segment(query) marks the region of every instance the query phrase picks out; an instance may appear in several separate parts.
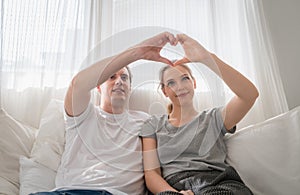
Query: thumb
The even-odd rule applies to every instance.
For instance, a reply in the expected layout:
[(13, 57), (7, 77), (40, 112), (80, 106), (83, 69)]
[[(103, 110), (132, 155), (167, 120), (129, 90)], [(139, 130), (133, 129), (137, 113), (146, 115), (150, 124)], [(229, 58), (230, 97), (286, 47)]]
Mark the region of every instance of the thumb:
[(177, 60), (174, 64), (174, 66), (179, 65), (186, 63), (189, 63), (190, 61), (188, 58), (184, 57), (184, 58)]
[(158, 60), (156, 60), (163, 63), (173, 66), (175, 65), (168, 59), (160, 56)]
[(185, 40), (186, 40), (187, 36), (188, 35), (182, 34), (177, 34), (176, 37), (177, 41), (180, 42), (181, 45), (183, 45)]

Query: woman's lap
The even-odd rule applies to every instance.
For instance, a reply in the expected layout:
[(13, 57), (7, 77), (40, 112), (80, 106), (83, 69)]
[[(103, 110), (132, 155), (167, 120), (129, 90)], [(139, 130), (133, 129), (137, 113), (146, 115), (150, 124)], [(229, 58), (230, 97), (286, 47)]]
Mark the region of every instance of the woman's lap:
[(112, 195), (112, 194), (104, 190), (97, 191), (95, 190), (61, 190), (63, 191), (58, 191), (44, 192), (40, 192), (29, 194), (32, 195)]
[(224, 172), (218, 171), (191, 171), (179, 173), (167, 179), (167, 182), (173, 187), (179, 191), (182, 190), (192, 190), (195, 195), (201, 194), (202, 195), (206, 195), (211, 194), (216, 195), (220, 194), (225, 195), (253, 195), (249, 189), (243, 182), (236, 171), (232, 167), (228, 167)]

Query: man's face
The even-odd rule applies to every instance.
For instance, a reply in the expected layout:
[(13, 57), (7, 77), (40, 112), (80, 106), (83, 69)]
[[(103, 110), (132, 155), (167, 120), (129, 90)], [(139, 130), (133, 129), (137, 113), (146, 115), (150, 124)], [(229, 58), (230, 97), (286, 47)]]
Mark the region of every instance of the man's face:
[(128, 71), (125, 67), (117, 72), (113, 75), (110, 76), (109, 79), (100, 86), (101, 94), (101, 102), (104, 101), (104, 102), (112, 105), (117, 104), (124, 104), (126, 101), (128, 97), (130, 90), (130, 80)]

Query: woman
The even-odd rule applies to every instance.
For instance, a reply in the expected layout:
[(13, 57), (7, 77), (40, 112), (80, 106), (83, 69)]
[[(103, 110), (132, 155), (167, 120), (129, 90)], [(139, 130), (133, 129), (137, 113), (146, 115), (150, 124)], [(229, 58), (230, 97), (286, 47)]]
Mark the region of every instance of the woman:
[[(149, 190), (155, 194), (252, 194), (250, 190), (245, 186), (236, 171), (231, 167), (225, 163), (226, 150), (223, 138), (226, 132), (234, 133), (236, 124), (243, 118), (253, 105), (258, 96), (258, 92), (255, 86), (246, 78), (240, 73), (209, 52), (196, 41), (184, 34), (179, 34), (176, 38), (182, 46), (185, 52), (185, 57), (175, 62), (173, 67), (169, 66), (164, 67), (160, 73), (161, 88), (165, 96), (169, 98), (171, 102), (171, 108), (168, 115), (154, 116), (143, 125), (140, 136), (142, 137), (143, 147), (144, 167), (146, 183)], [(182, 64), (191, 62), (200, 62), (205, 65), (222, 78), (235, 95), (224, 107), (215, 108), (198, 113), (193, 104), (194, 89), (196, 88), (196, 82), (190, 70), (187, 66)]]

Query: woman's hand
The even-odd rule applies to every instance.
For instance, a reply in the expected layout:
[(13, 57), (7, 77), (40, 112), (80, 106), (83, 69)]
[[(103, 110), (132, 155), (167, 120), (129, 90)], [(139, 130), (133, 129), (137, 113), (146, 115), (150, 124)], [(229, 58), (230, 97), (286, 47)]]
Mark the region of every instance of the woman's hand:
[(198, 62), (205, 63), (208, 59), (212, 59), (211, 58), (210, 52), (209, 52), (200, 44), (195, 40), (188, 36), (184, 34), (178, 34), (176, 37), (177, 41), (181, 44), (184, 50), (185, 54), (185, 56), (181, 59), (177, 60), (174, 64), (175, 65), (177, 65), (190, 62)]
[(168, 59), (161, 56), (160, 53), (161, 49), (168, 43), (169, 43), (174, 46), (178, 43), (178, 42), (174, 35), (168, 32), (164, 32), (157, 35), (144, 41), (137, 45), (132, 48), (134, 51), (134, 56), (138, 59), (142, 59), (155, 61), (165, 63), (170, 65), (174, 64)]

